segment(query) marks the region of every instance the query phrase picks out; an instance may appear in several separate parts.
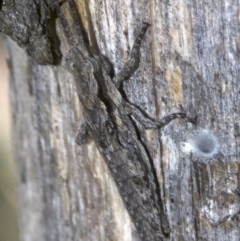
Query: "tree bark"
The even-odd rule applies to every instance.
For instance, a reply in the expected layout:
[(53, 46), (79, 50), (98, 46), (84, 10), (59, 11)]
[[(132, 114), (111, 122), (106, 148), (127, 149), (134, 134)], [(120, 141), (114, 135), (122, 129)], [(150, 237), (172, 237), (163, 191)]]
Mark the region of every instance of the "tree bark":
[[(156, 169), (171, 228), (170, 236), (163, 240), (239, 240), (240, 180), (239, 165), (240, 141), (240, 88), (239, 79), (240, 63), (239, 58), (240, 42), (239, 15), (240, 7), (238, 1), (229, 2), (225, 0), (219, 2), (193, 1), (126, 1), (96, 0), (92, 1), (78, 0), (76, 5), (93, 49), (97, 49), (113, 63), (116, 73), (120, 70), (127, 58), (136, 35), (143, 21), (151, 22), (151, 26), (144, 39), (141, 50), (141, 61), (139, 69), (129, 81), (123, 84), (127, 99), (141, 108), (150, 116), (158, 120), (169, 113), (186, 111), (189, 116), (197, 116), (197, 126), (192, 125), (183, 120), (177, 120), (160, 130), (145, 130), (138, 124), (142, 139), (146, 144)], [(19, 176), (19, 199), (21, 212), (20, 219), (23, 241), (73, 240), (96, 241), (116, 240), (121, 241), (139, 240), (109, 171), (91, 139), (81, 146), (77, 146), (74, 140), (78, 129), (83, 120), (82, 111), (76, 92), (73, 76), (58, 64), (45, 66), (37, 64), (37, 60), (27, 56), (24, 51), (9, 39), (8, 43), (10, 59), (11, 76), (10, 80), (14, 147)], [(60, 23), (56, 20), (56, 27), (62, 55), (66, 55), (67, 45)], [(204, 136), (203, 141), (216, 149), (216, 155), (210, 156), (199, 141), (202, 132)], [(45, 57), (41, 57), (40, 63), (45, 63)]]

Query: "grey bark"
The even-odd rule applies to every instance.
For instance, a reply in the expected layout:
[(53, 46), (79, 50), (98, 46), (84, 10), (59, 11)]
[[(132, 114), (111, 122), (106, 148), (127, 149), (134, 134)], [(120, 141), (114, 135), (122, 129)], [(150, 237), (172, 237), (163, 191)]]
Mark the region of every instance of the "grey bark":
[[(165, 203), (171, 226), (171, 234), (164, 240), (239, 240), (240, 180), (239, 168), (240, 118), (239, 50), (240, 46), (239, 15), (240, 7), (238, 1), (229, 2), (226, 0), (221, 2), (187, 1), (178, 2), (172, 1), (91, 1), (78, 0), (78, 9), (83, 19), (83, 24), (90, 37), (90, 44), (109, 58), (118, 72), (128, 57), (129, 52), (142, 21), (146, 20), (152, 24), (143, 42), (141, 65), (132, 79), (123, 86), (128, 99), (157, 120), (170, 113), (185, 110), (189, 116), (198, 116), (198, 122), (195, 127), (182, 120), (175, 121), (161, 130), (152, 130), (146, 131), (140, 126), (141, 137), (146, 144), (155, 166), (163, 193), (162, 197)], [(75, 135), (83, 119), (81, 108), (72, 76), (59, 65), (39, 65), (12, 41), (8, 40), (10, 58), (11, 76), (10, 80), (14, 147), (19, 176), (19, 198), (21, 213), (20, 219), (23, 241), (58, 240), (79, 240), (94, 241), (119, 240), (123, 241), (136, 240), (134, 229), (110, 174), (104, 162), (91, 139), (80, 147), (75, 144)], [(220, 144), (218, 154), (209, 159), (202, 156), (197, 152), (190, 155), (182, 146), (195, 138), (197, 132), (204, 130), (208, 133), (214, 133)], [(61, 44), (61, 52), (66, 51), (66, 40), (57, 21), (57, 31)]]

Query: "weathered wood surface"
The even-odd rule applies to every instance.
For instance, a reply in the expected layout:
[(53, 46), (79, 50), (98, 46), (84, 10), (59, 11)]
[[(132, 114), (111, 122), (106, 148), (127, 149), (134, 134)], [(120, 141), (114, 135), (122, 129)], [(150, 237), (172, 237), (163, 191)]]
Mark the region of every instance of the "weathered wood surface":
[[(189, 116), (198, 116), (198, 124), (194, 126), (182, 120), (175, 121), (163, 129), (156, 131), (145, 131), (139, 126), (142, 138), (146, 143), (155, 165), (163, 192), (162, 197), (165, 203), (171, 226), (171, 234), (163, 240), (239, 240), (240, 216), (240, 196), (237, 191), (240, 185), (239, 163), (240, 143), (240, 95), (239, 72), (240, 68), (239, 53), (240, 48), (239, 15), (239, 1), (222, 1), (218, 2), (204, 1), (123, 1), (99, 0), (89, 1), (79, 0), (77, 4), (83, 20), (83, 24), (89, 35), (91, 45), (109, 58), (118, 72), (127, 58), (137, 32), (143, 20), (150, 22), (151, 26), (143, 42), (141, 65), (132, 79), (123, 86), (129, 100), (144, 110), (157, 120), (169, 113), (185, 110)], [(124, 241), (137, 240), (129, 218), (110, 174), (92, 140), (80, 147), (74, 142), (76, 132), (83, 119), (72, 76), (59, 66), (39, 66), (9, 39), (10, 64), (12, 73), (10, 82), (13, 123), (13, 135), (15, 154), (19, 172), (19, 193), (22, 235), (24, 241), (59, 240), (69, 240), (100, 241), (113, 240)], [(180, 146), (198, 131), (207, 129), (219, 138), (221, 154), (209, 161), (196, 155), (190, 156)], [(61, 43), (61, 53), (66, 54), (66, 40), (62, 33), (60, 25), (57, 21), (57, 30)]]

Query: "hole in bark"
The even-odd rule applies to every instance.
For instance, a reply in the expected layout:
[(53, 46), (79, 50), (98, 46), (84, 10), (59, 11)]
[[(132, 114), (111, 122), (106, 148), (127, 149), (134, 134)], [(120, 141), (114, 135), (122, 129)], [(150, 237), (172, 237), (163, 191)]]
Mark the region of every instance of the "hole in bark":
[(203, 157), (210, 158), (217, 154), (219, 150), (219, 142), (216, 136), (209, 132), (205, 130), (194, 135), (191, 140), (191, 143), (196, 154)]

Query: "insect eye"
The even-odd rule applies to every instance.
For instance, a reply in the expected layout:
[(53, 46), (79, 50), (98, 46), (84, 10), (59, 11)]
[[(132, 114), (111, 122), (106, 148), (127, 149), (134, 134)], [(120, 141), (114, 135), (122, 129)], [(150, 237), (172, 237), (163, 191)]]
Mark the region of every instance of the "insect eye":
[(114, 126), (112, 122), (108, 121), (106, 123), (106, 127), (109, 134), (112, 135), (114, 134)]
[(70, 59), (66, 59), (66, 65), (69, 70), (73, 70), (76, 69), (76, 64), (72, 61)]

